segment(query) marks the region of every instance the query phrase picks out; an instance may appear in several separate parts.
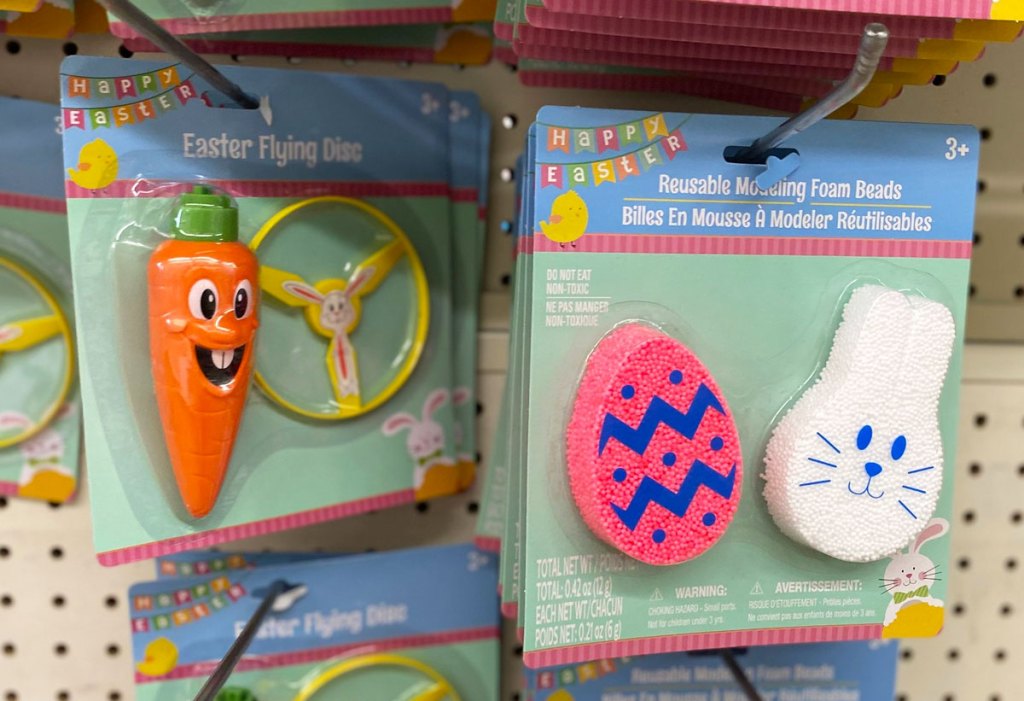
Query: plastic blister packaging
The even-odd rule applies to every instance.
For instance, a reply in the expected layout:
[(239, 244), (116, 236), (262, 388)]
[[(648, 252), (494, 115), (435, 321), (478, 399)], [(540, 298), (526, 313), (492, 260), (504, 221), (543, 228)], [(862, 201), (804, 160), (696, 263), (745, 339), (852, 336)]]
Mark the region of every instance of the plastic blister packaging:
[[(452, 265), (453, 246), (465, 247), (477, 260), (477, 191), (453, 204), (448, 92), (437, 85), (268, 70), (241, 70), (236, 79), (248, 89), (273, 99), (272, 111), (233, 109), (180, 65), (130, 63), (104, 59), (72, 59), (65, 64), (64, 124), (74, 273), (82, 320), (79, 333), (85, 358), (86, 433), (91, 443), (96, 547), (108, 565), (457, 492), (473, 482), (473, 462), (461, 467), (453, 404), (469, 399), (457, 390), (453, 368), (474, 359), (452, 351), (456, 327), (470, 334), (467, 316), (456, 316), (456, 275), (479, 275)], [(240, 371), (252, 372), (252, 388), (226, 414), (211, 406), (192, 412), (189, 439), (203, 452), (231, 455), (221, 477), (173, 469), (154, 393), (154, 328), (178, 337), (180, 329), (207, 329), (175, 354), (192, 371), (185, 404), (201, 392), (225, 391)], [(244, 273), (176, 281), (166, 295), (177, 317), (149, 329), (153, 282), (150, 261), (196, 198), (209, 198), (232, 217), (232, 238), (198, 255), (249, 266)], [(357, 95), (368, 108), (347, 114), (331, 133), (323, 133), (310, 94), (340, 107)], [(468, 110), (461, 129), (473, 136), (459, 170), (474, 184), (480, 169), (479, 109)], [(179, 496), (185, 478), (200, 484), (207, 497), (197, 508)], [(222, 227), (203, 220), (192, 246), (214, 245), (204, 239)], [(236, 437), (217, 428), (241, 416)], [(473, 211), (457, 225), (451, 214), (457, 205)], [(241, 325), (246, 333), (229, 339), (223, 332)], [(252, 304), (239, 308), (241, 289)]]
[[(168, 701), (195, 695), (275, 582), (283, 580), (289, 585), (261, 625), (249, 649), (221, 693), (228, 699), (256, 699), (272, 701), (319, 701), (332, 698), (469, 700), (496, 697), (498, 690), (498, 626), (493, 602), (496, 571), (495, 559), (464, 544), (398, 552), (262, 564), (246, 569), (226, 569), (200, 576), (170, 578), (133, 586), (130, 593), (137, 698), (141, 701)], [(433, 576), (412, 586), (411, 572), (429, 565)]]
[(74, 341), (74, 319), (67, 227), (60, 184), (60, 162), (59, 112), (54, 106), (17, 99), (0, 99), (0, 159), (25, 164), (22, 168), (0, 172), (0, 493), (58, 503), (71, 499), (78, 487), (81, 406), (78, 388), (78, 359)]
[[(513, 313), (512, 329), (522, 326), (520, 352), (513, 352), (511, 414), (527, 421), (512, 445), (509, 525), (511, 570), (514, 592), (503, 591), (503, 601), (517, 606), (527, 665), (533, 667), (649, 652), (803, 640), (934, 635), (942, 623), (950, 489), (970, 244), (976, 137), (969, 129), (947, 126), (825, 122), (786, 143), (801, 159), (795, 173), (766, 190), (755, 184), (762, 167), (726, 161), (728, 147), (749, 143), (776, 124), (773, 120), (550, 107), (538, 115), (527, 168), (522, 302)], [(906, 575), (901, 569), (918, 557), (926, 569)]]

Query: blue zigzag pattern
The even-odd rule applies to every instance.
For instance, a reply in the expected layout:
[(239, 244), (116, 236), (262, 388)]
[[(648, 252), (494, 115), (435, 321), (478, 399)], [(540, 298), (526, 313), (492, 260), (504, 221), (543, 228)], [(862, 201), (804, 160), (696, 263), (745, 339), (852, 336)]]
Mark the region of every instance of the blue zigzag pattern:
[(724, 415), (724, 409), (712, 390), (702, 382), (686, 412), (681, 412), (659, 396), (653, 397), (639, 425), (634, 429), (611, 413), (606, 414), (602, 427), (599, 443), (599, 455), (603, 452), (609, 439), (614, 438), (634, 452), (642, 455), (650, 443), (659, 425), (665, 424), (688, 439), (693, 438), (707, 411), (713, 409)]
[(626, 509), (615, 504), (610, 505), (618, 517), (629, 529), (634, 530), (651, 503), (658, 504), (676, 516), (681, 517), (685, 514), (700, 487), (704, 486), (727, 500), (731, 498), (735, 486), (736, 468), (735, 463), (728, 475), (721, 474), (699, 460), (694, 460), (688, 473), (677, 491), (673, 491), (649, 476), (644, 477)]

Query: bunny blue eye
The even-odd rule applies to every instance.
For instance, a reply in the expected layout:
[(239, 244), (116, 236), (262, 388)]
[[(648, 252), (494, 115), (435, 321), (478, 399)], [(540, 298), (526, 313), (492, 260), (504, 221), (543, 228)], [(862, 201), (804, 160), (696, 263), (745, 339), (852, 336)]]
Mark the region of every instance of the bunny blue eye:
[(900, 435), (893, 442), (891, 449), (891, 456), (893, 460), (899, 460), (904, 455), (907, 445), (907, 440), (904, 436)]
[(870, 445), (872, 438), (872, 429), (870, 425), (864, 425), (857, 434), (856, 444), (859, 450), (865, 450)]

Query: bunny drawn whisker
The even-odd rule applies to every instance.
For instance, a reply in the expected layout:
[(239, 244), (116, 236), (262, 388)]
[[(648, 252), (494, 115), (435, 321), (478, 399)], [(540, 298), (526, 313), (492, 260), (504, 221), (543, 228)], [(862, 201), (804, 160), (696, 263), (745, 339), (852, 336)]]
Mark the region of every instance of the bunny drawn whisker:
[(837, 454), (841, 454), (840, 449), (836, 445), (820, 432), (816, 432), (817, 437), (819, 438), (827, 445)]

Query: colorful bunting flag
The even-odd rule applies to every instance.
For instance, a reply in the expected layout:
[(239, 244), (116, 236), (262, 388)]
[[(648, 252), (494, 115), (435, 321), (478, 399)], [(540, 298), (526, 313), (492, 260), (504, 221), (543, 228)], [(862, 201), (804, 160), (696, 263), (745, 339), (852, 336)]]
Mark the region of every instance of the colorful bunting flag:
[(547, 152), (560, 151), (566, 153), (602, 153), (606, 151), (616, 151), (623, 147), (633, 144), (641, 144), (652, 142), (658, 137), (669, 136), (664, 114), (657, 113), (639, 120), (606, 126), (585, 128), (575, 128), (547, 125)]
[[(201, 98), (191, 81), (191, 76), (182, 80), (176, 66), (169, 66), (156, 71), (128, 76), (97, 78), (70, 75), (66, 77), (67, 96), (88, 99), (111, 99), (142, 98), (114, 105), (96, 107), (64, 108), (63, 113), (64, 129), (89, 128), (94, 130), (109, 127), (120, 128), (126, 125), (139, 123), (175, 109), (193, 99)], [(141, 97), (146, 93), (154, 93), (149, 97)]]
[(630, 177), (637, 176), (676, 157), (679, 153), (687, 150), (687, 145), (680, 128), (669, 132), (661, 114), (625, 126), (636, 130), (626, 132), (623, 125), (586, 130), (568, 130), (564, 128), (549, 127), (549, 146), (552, 138), (551, 134), (556, 129), (573, 132), (573, 143), (577, 153), (582, 142), (592, 139), (589, 143), (599, 152), (607, 150), (618, 150), (622, 143), (639, 141), (644, 144), (644, 137), (650, 135), (661, 135), (656, 141), (609, 159), (566, 164), (538, 163), (541, 188), (550, 187), (561, 189), (620, 182)]

